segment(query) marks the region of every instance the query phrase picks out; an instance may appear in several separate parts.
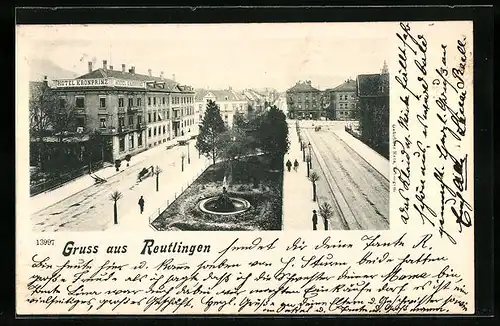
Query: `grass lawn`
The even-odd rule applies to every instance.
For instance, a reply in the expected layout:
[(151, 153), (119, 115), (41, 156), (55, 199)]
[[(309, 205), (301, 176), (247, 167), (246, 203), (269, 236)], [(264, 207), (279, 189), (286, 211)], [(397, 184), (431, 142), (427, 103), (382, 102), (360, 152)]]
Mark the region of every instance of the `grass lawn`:
[(271, 170), (269, 156), (252, 156), (233, 162), (233, 175), (227, 193), (232, 197), (238, 197), (248, 200), (252, 207), (245, 212), (236, 215), (222, 216), (202, 212), (198, 207), (199, 201), (205, 198), (220, 195), (222, 191), (222, 182), (226, 169), (226, 163), (218, 163), (210, 167), (167, 208), (152, 224), (157, 230), (164, 231), (211, 231), (228, 230), (232, 231), (281, 230), (282, 220), (282, 170)]

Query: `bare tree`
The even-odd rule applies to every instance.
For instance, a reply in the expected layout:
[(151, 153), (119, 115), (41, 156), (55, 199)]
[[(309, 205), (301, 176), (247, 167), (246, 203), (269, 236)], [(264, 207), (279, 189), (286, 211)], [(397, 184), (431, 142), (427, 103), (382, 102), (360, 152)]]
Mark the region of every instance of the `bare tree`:
[(153, 172), (156, 176), (156, 190), (158, 193), (159, 189), (159, 175), (163, 172), (161, 168), (157, 165)]
[(328, 230), (328, 224), (329, 220), (333, 214), (332, 207), (328, 202), (323, 202), (323, 203), (319, 205), (319, 210), (320, 214), (323, 218), (325, 230)]
[(316, 201), (317, 196), (316, 195), (316, 183), (320, 178), (318, 174), (314, 171), (312, 172), (311, 172), (308, 179), (309, 179), (312, 184), (313, 188), (313, 201)]
[(36, 141), (37, 161), (41, 168), (43, 164), (42, 154), (44, 149), (44, 137), (50, 134), (52, 130), (51, 117), (52, 119), (54, 108), (58, 105), (56, 98), (48, 85), (42, 82), (34, 82), (30, 84), (29, 105), (30, 139)]
[(121, 199), (123, 197), (122, 193), (118, 191), (114, 191), (110, 196), (110, 200), (114, 201), (114, 224), (118, 224), (117, 207), (117, 201)]

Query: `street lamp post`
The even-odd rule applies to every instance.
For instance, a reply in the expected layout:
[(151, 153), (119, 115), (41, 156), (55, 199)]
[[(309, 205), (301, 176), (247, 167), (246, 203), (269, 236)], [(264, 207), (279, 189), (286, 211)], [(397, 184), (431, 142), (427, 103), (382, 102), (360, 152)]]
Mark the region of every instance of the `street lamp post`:
[(311, 157), (308, 153), (307, 158), (307, 176), (309, 179), (310, 173), (310, 165)]
[(306, 162), (305, 149), (305, 142), (302, 142), (302, 146), (303, 158), (303, 162)]
[(184, 170), (184, 160), (186, 156), (186, 155), (183, 151), (181, 154), (181, 172), (185, 171)]
[(187, 163), (190, 164), (190, 150), (189, 141), (187, 141)]

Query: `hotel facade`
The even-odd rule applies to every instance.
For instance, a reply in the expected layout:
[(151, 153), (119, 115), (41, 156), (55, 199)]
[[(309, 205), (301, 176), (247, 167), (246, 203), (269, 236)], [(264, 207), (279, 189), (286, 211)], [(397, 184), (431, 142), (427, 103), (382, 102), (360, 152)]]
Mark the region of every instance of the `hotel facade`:
[(194, 89), (189, 86), (183, 86), (171, 79), (164, 78), (162, 72), (159, 77), (153, 76), (150, 69), (147, 75), (135, 73), (135, 67), (130, 67), (127, 71), (124, 63), (120, 70), (114, 70), (112, 66), (108, 67), (105, 59), (102, 67), (94, 70), (90, 61), (88, 65), (88, 73), (74, 79), (54, 80), (49, 82), (49, 86), (58, 98), (60, 107), (74, 107), (75, 119), (75, 132), (81, 134), (90, 134), (97, 132), (101, 135), (108, 138), (111, 144), (111, 152), (106, 157), (110, 160), (122, 159), (126, 156), (136, 154), (147, 149), (189, 134), (195, 125), (194, 106)]

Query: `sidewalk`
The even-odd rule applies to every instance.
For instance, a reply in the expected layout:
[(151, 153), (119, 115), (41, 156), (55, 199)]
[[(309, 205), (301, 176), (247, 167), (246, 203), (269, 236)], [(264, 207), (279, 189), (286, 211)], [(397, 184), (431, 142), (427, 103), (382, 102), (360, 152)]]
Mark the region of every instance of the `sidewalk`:
[[(86, 189), (94, 185), (96, 181), (88, 174), (75, 179), (59, 187), (49, 191), (38, 194), (29, 198), (30, 210), (32, 214), (52, 205), (70, 196)], [(132, 167), (141, 163), (151, 157), (164, 153), (168, 144), (177, 144), (177, 140), (173, 140), (144, 151), (133, 156), (128, 167)], [(118, 174), (126, 168), (127, 170), (126, 161), (123, 161), (118, 173), (113, 165), (94, 172), (93, 174), (101, 178), (106, 179), (110, 178)]]
[(390, 167), (389, 160), (384, 157), (368, 146), (348, 133), (344, 130), (335, 130), (334, 133), (356, 152), (366, 161), (374, 168), (380, 173), (389, 181), (389, 177)]
[[(179, 162), (172, 161), (166, 162), (161, 166), (162, 172), (159, 177), (159, 192), (156, 191), (156, 176), (150, 177), (137, 185), (137, 199), (126, 203), (119, 203), (119, 224), (111, 226), (108, 230), (114, 232), (120, 232), (124, 230), (131, 230), (140, 232), (145, 231), (155, 231), (149, 224), (158, 217), (160, 213), (164, 210), (212, 163), (202, 155), (199, 159), (197, 153), (191, 157), (191, 163), (184, 162), (184, 171), (181, 171), (181, 167)], [(138, 204), (139, 195), (143, 195), (145, 200), (144, 212), (141, 215)], [(177, 176), (172, 179), (172, 175)]]
[[(302, 161), (302, 153), (298, 139), (294, 122), (289, 123), (289, 132), (290, 148), (284, 159), (284, 165), (289, 158), (292, 163), (296, 158), (300, 164), (297, 173), (293, 169), (289, 173), (285, 166), (283, 181), (283, 230), (312, 230), (312, 212), (314, 209), (318, 210), (317, 206), (317, 202), (313, 202), (312, 197), (312, 187), (311, 183), (307, 178), (307, 163)], [(323, 230), (323, 222), (318, 212), (318, 230)]]

